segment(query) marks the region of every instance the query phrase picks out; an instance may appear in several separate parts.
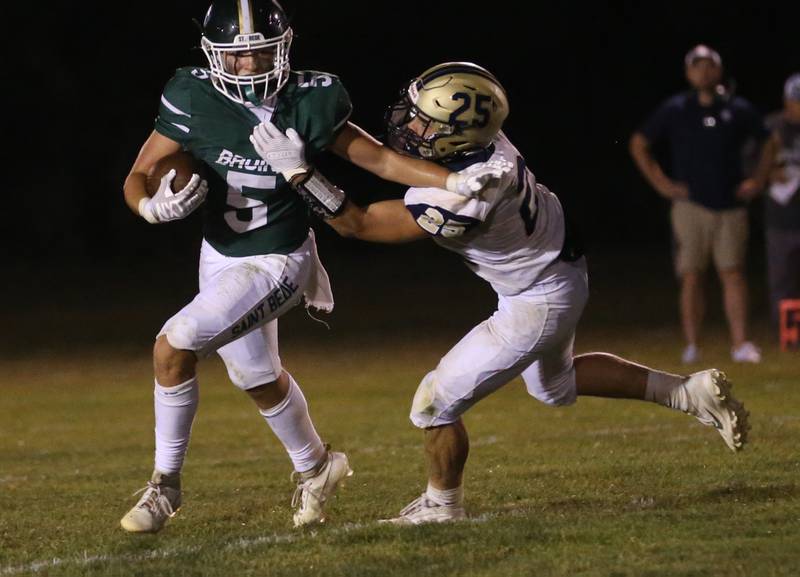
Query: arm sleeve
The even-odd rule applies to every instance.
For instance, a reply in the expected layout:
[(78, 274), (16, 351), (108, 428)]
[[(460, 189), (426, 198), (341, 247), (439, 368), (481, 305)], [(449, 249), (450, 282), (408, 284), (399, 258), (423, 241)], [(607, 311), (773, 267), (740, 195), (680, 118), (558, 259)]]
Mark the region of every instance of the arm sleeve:
[(353, 108), (348, 92), (340, 81), (336, 78), (334, 85), (336, 89), (335, 100), (335, 107), (333, 133), (335, 135), (345, 124), (351, 116)]
[(165, 136), (184, 145), (192, 138), (192, 130), (193, 126), (191, 106), (190, 87), (186, 80), (176, 75), (166, 85), (160, 99), (158, 115), (155, 121), (155, 130)]
[(312, 162), (319, 153), (327, 148), (335, 139), (338, 133), (345, 125), (352, 111), (352, 105), (348, 94), (344, 87), (336, 76), (323, 73), (307, 72), (308, 83), (312, 84), (313, 88), (301, 89), (310, 91), (300, 96), (295, 105), (297, 109), (296, 128), (302, 135), (306, 143), (306, 156)]

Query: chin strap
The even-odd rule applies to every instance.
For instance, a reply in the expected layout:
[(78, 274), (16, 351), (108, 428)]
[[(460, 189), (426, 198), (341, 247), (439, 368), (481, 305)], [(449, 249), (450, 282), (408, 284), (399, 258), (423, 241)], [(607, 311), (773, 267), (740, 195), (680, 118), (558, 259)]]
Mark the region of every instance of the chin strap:
[(256, 94), (256, 92), (252, 86), (246, 86), (243, 90), (244, 95), (247, 101), (255, 106), (259, 106), (263, 103), (263, 99), (258, 97)]

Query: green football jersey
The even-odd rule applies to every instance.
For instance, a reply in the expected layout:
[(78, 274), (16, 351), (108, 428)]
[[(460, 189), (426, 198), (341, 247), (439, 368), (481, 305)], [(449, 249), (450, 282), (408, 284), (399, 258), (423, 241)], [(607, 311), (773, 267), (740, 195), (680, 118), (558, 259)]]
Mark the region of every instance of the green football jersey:
[[(252, 130), (260, 121), (253, 108), (233, 102), (213, 87), (208, 70), (203, 68), (180, 68), (166, 86), (162, 95), (155, 130), (178, 143), (213, 170), (219, 178), (209, 178), (209, 192), (204, 207), (204, 237), (215, 249), (228, 256), (245, 256), (274, 253), (287, 254), (299, 247), (308, 236), (309, 220), (306, 205), (280, 175), (274, 171), (257, 153), (249, 140)], [(292, 126), (306, 142), (306, 156), (310, 161), (331, 143), (350, 115), (352, 107), (348, 94), (336, 76), (322, 72), (294, 71), (273, 103), (275, 107), (270, 119), (283, 131)], [(263, 108), (256, 110), (264, 116), (270, 113)]]

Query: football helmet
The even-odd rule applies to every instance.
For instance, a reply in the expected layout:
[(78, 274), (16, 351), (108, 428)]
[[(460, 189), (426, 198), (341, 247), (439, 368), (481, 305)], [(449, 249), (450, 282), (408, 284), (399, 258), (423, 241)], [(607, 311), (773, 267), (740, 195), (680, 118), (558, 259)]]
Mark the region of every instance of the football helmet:
[(505, 91), (497, 79), (489, 72), (476, 64), (465, 62), (448, 62), (432, 67), (410, 82), (401, 92), (399, 100), (388, 109), (386, 117), (388, 146), (401, 153), (429, 160), (451, 160), (485, 148), (490, 145), (510, 111)]
[[(292, 35), (286, 14), (276, 0), (216, 0), (211, 3), (204, 19), (201, 47), (209, 63), (210, 74), (214, 87), (231, 100), (243, 104), (247, 102), (258, 105), (281, 89), (288, 79), (290, 70), (289, 57)], [(271, 69), (252, 75), (238, 75), (230, 66), (230, 56), (270, 50), (272, 57)]]

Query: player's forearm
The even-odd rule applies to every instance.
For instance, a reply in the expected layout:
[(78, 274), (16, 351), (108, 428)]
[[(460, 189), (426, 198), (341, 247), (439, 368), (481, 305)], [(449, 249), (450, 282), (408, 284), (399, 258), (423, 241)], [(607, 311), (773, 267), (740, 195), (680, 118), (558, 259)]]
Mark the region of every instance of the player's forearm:
[(138, 216), (139, 214), (139, 205), (142, 199), (148, 197), (145, 186), (146, 180), (146, 175), (140, 172), (133, 171), (128, 176), (125, 181), (123, 189), (125, 202), (130, 209)]
[(140, 215), (139, 206), (142, 200), (149, 197), (146, 188), (147, 175), (154, 165), (161, 159), (181, 150), (180, 144), (154, 130), (142, 146), (123, 186), (125, 202), (134, 213)]
[(450, 171), (442, 166), (430, 162), (401, 155), (384, 146), (383, 157), (380, 176), (387, 180), (415, 187), (427, 187), (443, 189), (447, 188), (446, 184)]
[(404, 243), (427, 237), (425, 233), (416, 224), (406, 209), (402, 201), (386, 201), (375, 203), (362, 207), (348, 201), (342, 213), (335, 218), (325, 221), (342, 236), (356, 238), (369, 242), (386, 243)]
[(417, 187), (425, 187), (446, 188), (447, 180), (450, 171), (443, 167), (433, 163), (401, 155), (378, 141), (353, 123), (348, 123), (331, 146), (332, 151), (356, 165), (386, 180)]
[(324, 222), (333, 228), (340, 236), (345, 237), (357, 238), (358, 233), (361, 227), (361, 222), (364, 212), (363, 208), (347, 200), (342, 212), (337, 216), (333, 218), (327, 219)]

